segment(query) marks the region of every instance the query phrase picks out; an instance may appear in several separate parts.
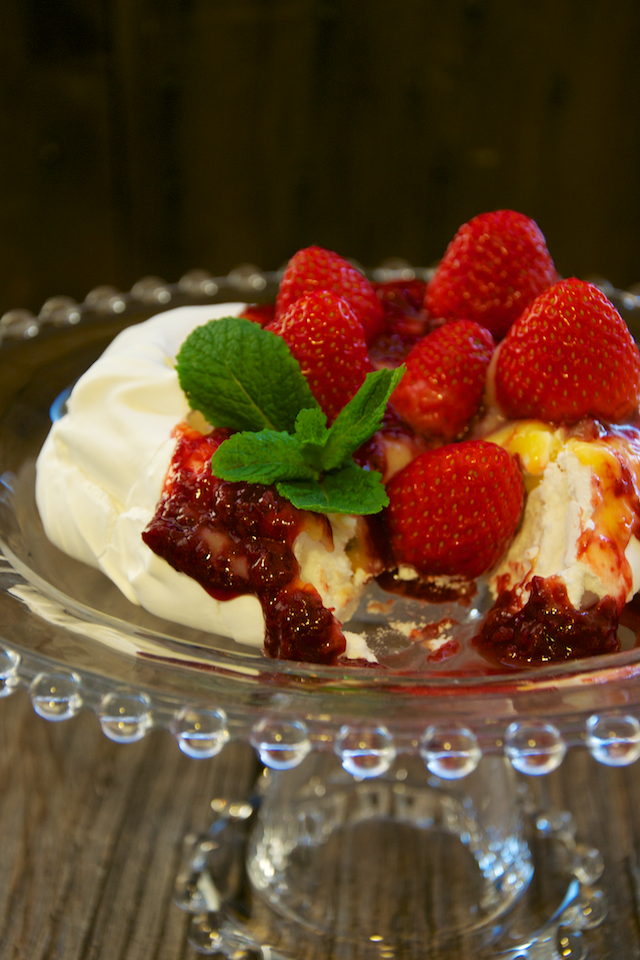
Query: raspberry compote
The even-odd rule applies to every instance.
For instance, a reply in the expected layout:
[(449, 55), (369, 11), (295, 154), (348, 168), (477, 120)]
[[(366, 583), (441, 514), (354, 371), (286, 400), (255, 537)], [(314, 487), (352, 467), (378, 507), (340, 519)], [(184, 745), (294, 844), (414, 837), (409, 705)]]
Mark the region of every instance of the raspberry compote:
[(213, 476), (210, 463), (212, 455), (230, 432), (219, 428), (206, 436), (182, 423), (176, 430), (177, 442), (161, 498), (154, 516), (142, 535), (144, 542), (175, 569), (192, 577), (215, 599), (225, 601), (243, 594), (253, 594), (260, 600), (265, 620), (265, 653), (273, 658), (332, 664), (345, 652), (346, 642), (337, 620), (325, 606), (315, 587), (301, 579), (299, 565), (293, 550), (294, 540), (304, 530), (311, 531), (314, 539), (324, 541), (331, 550), (332, 532), (327, 517), (299, 510), (279, 495), (274, 487), (252, 483), (223, 481)]
[(474, 644), (481, 654), (490, 661), (513, 666), (538, 666), (548, 663), (618, 652), (620, 648), (617, 632), (620, 611), (615, 600), (608, 596), (583, 611), (576, 610), (568, 599), (566, 586), (559, 577), (545, 578), (534, 576), (531, 581), (529, 598), (522, 608), (516, 590), (502, 590), (488, 614)]
[(429, 318), (423, 308), (424, 296), (426, 285), (422, 280), (400, 280), (374, 284), (377, 296), (383, 305), (384, 328), (370, 346), (369, 352), (374, 367), (387, 366), (395, 366), (402, 362), (411, 348), (424, 336), (440, 323)]

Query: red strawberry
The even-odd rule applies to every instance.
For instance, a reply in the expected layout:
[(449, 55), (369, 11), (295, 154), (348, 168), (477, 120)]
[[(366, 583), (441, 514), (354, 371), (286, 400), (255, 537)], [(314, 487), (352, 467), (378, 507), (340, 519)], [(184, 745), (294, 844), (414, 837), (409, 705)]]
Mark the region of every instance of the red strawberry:
[(640, 400), (640, 353), (624, 321), (611, 303), (598, 288), (588, 283), (573, 278), (558, 282), (540, 296), (512, 327), (500, 348), (496, 366), (496, 387), (497, 399), (507, 416), (514, 419), (534, 417), (553, 422), (575, 422), (587, 416), (612, 422), (622, 421), (637, 411)]
[(364, 381), (366, 374), (373, 369), (367, 351), (362, 325), (347, 301), (328, 291), (320, 291), (303, 296), (294, 302), (283, 316), (266, 327), (284, 339), (293, 355), (298, 361), (313, 394), (331, 423), (343, 407), (355, 394)]
[(289, 262), (282, 277), (276, 301), (276, 318), (282, 316), (295, 301), (305, 294), (319, 290), (328, 290), (347, 300), (364, 328), (366, 342), (370, 343), (383, 329), (383, 311), (382, 306), (369, 280), (347, 261), (335, 253), (315, 245), (298, 251)]
[(518, 316), (536, 297), (558, 278), (543, 236), (536, 223), (525, 215), (509, 210), (499, 210), (477, 216), (461, 227), (449, 245), (426, 291), (425, 305), (432, 316), (448, 319), (470, 319), (485, 325), (497, 340), (501, 339)]
[(466, 319), (448, 323), (427, 335), (412, 348), (405, 360), (407, 370), (400, 384), (393, 393), (392, 402), (402, 419), (419, 433), (451, 440), (459, 436), (480, 407), (485, 385), (486, 373), (494, 347), (493, 337), (486, 328)]
[(395, 562), (413, 565), (421, 575), (447, 575), (473, 579), (493, 567), (501, 557), (518, 526), (523, 506), (523, 482), (516, 460), (502, 448), (488, 441), (475, 440), (443, 446), (420, 455), (392, 479), (387, 488), (390, 501), (386, 516)]
[(264, 304), (247, 304), (239, 315), (240, 317), (245, 318), (263, 327), (270, 323), (274, 319), (275, 311), (275, 305), (272, 303), (266, 303)]

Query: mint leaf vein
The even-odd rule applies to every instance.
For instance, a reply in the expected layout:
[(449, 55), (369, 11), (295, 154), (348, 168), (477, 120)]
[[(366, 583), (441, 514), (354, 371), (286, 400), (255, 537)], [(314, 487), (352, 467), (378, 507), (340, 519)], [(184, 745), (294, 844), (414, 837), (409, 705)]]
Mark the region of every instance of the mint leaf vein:
[(244, 481), (268, 484), (287, 479), (298, 480), (317, 480), (319, 472), (307, 463), (294, 436), (284, 432), (266, 430), (258, 432), (244, 432), (235, 434), (222, 443), (213, 454), (211, 463), (214, 475), (229, 481)]
[(367, 514), (377, 513), (385, 507), (389, 502), (381, 476), (377, 471), (367, 471), (353, 463), (341, 469), (325, 474), (321, 480), (316, 482), (288, 480), (277, 483), (278, 491), (300, 509), (326, 513)]
[(212, 426), (251, 431), (269, 429), (292, 432), (300, 409), (318, 407), (297, 361), (291, 354), (284, 340), (276, 335), (243, 318), (228, 317), (212, 321), (195, 329), (182, 345), (176, 359), (178, 378), (192, 408), (200, 410)]

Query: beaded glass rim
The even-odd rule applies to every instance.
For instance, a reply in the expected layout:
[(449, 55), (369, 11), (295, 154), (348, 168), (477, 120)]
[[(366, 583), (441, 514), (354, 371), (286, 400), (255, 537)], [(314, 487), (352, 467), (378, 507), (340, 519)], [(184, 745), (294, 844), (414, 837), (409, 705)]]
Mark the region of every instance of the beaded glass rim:
[[(143, 659), (142, 664), (126, 650), (95, 666), (76, 638), (89, 624), (113, 625), (74, 608), (52, 625), (19, 601), (20, 586), (37, 591), (33, 578), (26, 581), (8, 548), (0, 561), (0, 605), (3, 615), (0, 636), (0, 697), (26, 686), (36, 713), (50, 720), (65, 720), (86, 706), (96, 712), (105, 735), (116, 742), (133, 742), (157, 726), (170, 728), (180, 748), (189, 756), (204, 758), (217, 754), (230, 738), (249, 740), (267, 766), (280, 771), (298, 765), (312, 749), (334, 750), (354, 777), (375, 777), (387, 771), (398, 756), (420, 753), (432, 775), (455, 780), (474, 770), (484, 753), (502, 752), (519, 772), (540, 775), (560, 765), (568, 747), (586, 746), (598, 761), (615, 767), (631, 763), (640, 756), (640, 652), (634, 651), (515, 673), (473, 677), (380, 675), (380, 671), (292, 664), (285, 661), (263, 661), (219, 654), (212, 660), (204, 651), (195, 650), (192, 664), (177, 656), (161, 663)], [(82, 304), (62, 295), (48, 299), (37, 316), (28, 310), (11, 310), (0, 317), (0, 361), (11, 362), (12, 347), (86, 324), (114, 322), (114, 329), (175, 306), (212, 303), (241, 298), (251, 302), (273, 298), (281, 274), (245, 264), (224, 277), (214, 277), (205, 270), (191, 270), (173, 285), (154, 275), (140, 279), (127, 294), (106, 285), (92, 290)], [(606, 280), (591, 278), (612, 299), (637, 337), (640, 330), (640, 294), (615, 289)], [(377, 281), (431, 277), (432, 268), (418, 268), (400, 260), (389, 260), (367, 274)], [(132, 631), (139, 640), (145, 631)]]

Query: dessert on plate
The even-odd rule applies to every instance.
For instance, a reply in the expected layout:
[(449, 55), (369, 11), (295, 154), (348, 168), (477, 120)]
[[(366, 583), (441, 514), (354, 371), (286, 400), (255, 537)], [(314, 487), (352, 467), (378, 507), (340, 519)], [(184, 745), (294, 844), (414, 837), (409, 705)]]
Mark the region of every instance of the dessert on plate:
[(432, 279), (373, 284), (345, 259), (315, 246), (297, 252), (284, 272), (274, 305), (229, 304), (172, 309), (121, 333), (73, 388), (64, 415), (54, 423), (37, 462), (36, 499), (46, 534), (63, 552), (101, 569), (131, 601), (166, 619), (263, 648), (268, 656), (322, 663), (376, 664), (376, 655), (349, 622), (370, 584), (429, 603), (447, 596), (467, 605), (484, 593), (490, 598), (472, 644), (491, 663), (521, 666), (618, 650), (619, 621), (640, 586), (640, 432), (637, 421), (640, 392), (640, 354), (623, 320), (598, 288), (575, 279), (559, 280), (538, 225), (520, 213), (497, 211), (474, 218), (456, 233)]

